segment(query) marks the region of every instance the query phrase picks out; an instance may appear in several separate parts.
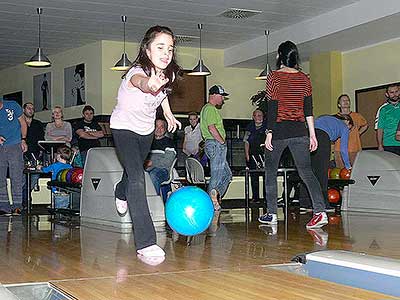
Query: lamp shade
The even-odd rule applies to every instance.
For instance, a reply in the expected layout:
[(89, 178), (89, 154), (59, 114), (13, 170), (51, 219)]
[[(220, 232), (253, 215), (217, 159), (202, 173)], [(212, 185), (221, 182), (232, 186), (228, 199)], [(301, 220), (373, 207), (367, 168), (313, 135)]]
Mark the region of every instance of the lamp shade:
[(128, 70), (131, 66), (132, 63), (131, 62), (128, 58), (126, 53), (123, 53), (121, 59), (113, 66), (115, 67), (111, 67), (111, 70), (118, 71), (124, 71)]
[(256, 77), (255, 78), (255, 79), (260, 80), (267, 80), (268, 74), (270, 73), (270, 69), (268, 64), (267, 64), (263, 71)]
[(201, 53), (202, 49), (202, 24), (198, 24), (199, 34), (199, 61), (198, 63), (190, 73), (188, 73), (188, 75), (197, 76), (207, 76), (211, 74), (210, 70), (205, 66), (203, 62)]
[(38, 47), (36, 52), (35, 55), (30, 58), (30, 60), (26, 61), (24, 64), (30, 67), (50, 67), (51, 63), (47, 56), (42, 52), (41, 45), (41, 21), (40, 17), (43, 11), (43, 9), (39, 7), (37, 8), (38, 20)]
[(131, 66), (131, 61), (129, 60), (125, 50), (126, 50), (126, 28), (127, 16), (123, 15), (121, 18), (123, 25), (123, 53), (120, 60), (112, 67), (110, 69), (114, 71), (127, 71)]
[(257, 80), (267, 80), (268, 75), (270, 72), (270, 70), (268, 62), (268, 48), (269, 36), (270, 32), (269, 30), (265, 30), (264, 33), (266, 37), (266, 65), (263, 71), (256, 77), (254, 78)]
[(50, 61), (44, 53), (43, 53), (41, 48), (39, 47), (36, 52), (34, 56), (32, 56), (30, 60), (26, 61), (24, 64), (30, 67), (47, 67), (51, 66), (51, 62)]
[(211, 74), (210, 70), (204, 64), (202, 59), (200, 59), (198, 63), (193, 70), (189, 73), (186, 75), (199, 76), (207, 76)]

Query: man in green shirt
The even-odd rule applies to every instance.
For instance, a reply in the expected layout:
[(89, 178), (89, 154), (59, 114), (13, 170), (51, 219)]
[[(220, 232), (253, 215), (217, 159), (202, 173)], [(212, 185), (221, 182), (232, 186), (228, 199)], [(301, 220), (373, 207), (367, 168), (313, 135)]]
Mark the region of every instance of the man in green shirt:
[(200, 126), (202, 135), (205, 140), (205, 152), (210, 161), (210, 181), (208, 187), (208, 192), (213, 202), (215, 210), (219, 210), (221, 197), (224, 195), (232, 178), (232, 174), (226, 159), (227, 154), (226, 135), (221, 115), (219, 113), (217, 108), (219, 108), (223, 105), (225, 97), (229, 95), (220, 85), (214, 85), (209, 90), (209, 97), (208, 102), (202, 109), (200, 115)]
[(377, 133), (378, 149), (381, 151), (388, 151), (400, 155), (400, 141), (396, 140), (396, 135), (398, 124), (400, 120), (400, 101), (399, 97), (400, 91), (399, 86), (395, 84), (392, 84), (387, 87), (386, 97), (388, 98), (387, 104), (381, 107), (379, 113), (377, 129)]

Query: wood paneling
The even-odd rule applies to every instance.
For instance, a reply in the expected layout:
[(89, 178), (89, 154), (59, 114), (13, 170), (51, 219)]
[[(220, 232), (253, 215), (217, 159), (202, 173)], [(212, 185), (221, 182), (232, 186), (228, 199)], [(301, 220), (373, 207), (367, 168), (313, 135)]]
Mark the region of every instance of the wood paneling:
[(376, 148), (377, 146), (376, 135), (374, 127), (375, 121), (376, 113), (378, 109), (385, 101), (385, 91), (386, 87), (381, 87), (379, 88), (356, 91), (356, 111), (362, 115), (368, 121), (369, 127), (367, 131), (361, 136), (361, 140), (363, 148)]

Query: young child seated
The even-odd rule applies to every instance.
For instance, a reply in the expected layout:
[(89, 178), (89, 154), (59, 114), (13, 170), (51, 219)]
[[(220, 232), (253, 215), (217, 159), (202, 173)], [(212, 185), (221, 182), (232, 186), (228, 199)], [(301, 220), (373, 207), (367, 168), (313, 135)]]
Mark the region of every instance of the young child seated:
[[(38, 166), (44, 173), (52, 173), (52, 180), (57, 180), (57, 175), (61, 170), (68, 169), (72, 168), (71, 164), (69, 163), (72, 157), (72, 151), (70, 147), (63, 145), (58, 148), (56, 154), (56, 162), (46, 167)], [(69, 204), (69, 195), (58, 191), (55, 187), (52, 187), (53, 196), (54, 198), (55, 208), (68, 208)]]

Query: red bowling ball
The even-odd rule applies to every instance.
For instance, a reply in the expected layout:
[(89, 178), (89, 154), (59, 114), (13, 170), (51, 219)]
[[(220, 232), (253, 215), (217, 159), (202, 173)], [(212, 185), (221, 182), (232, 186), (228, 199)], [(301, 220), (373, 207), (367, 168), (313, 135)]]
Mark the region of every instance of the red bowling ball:
[(351, 170), (344, 168), (342, 170), (341, 168), (340, 175), (340, 179), (350, 179), (351, 175)]
[(338, 204), (341, 198), (340, 192), (337, 189), (331, 188), (329, 189), (328, 190), (328, 199), (329, 203), (334, 204)]
[(74, 170), (71, 176), (71, 182), (74, 183), (82, 183), (83, 175), (83, 169), (81, 168), (74, 168)]

